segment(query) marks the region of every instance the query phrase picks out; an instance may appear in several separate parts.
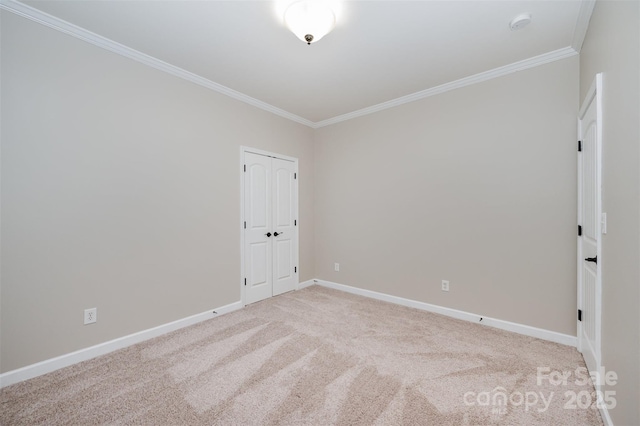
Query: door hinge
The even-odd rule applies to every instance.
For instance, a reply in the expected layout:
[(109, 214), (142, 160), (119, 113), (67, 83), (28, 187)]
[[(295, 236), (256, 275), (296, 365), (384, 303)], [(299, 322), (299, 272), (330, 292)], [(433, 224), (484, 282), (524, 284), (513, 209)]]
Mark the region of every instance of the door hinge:
[(578, 144), (578, 152), (581, 152), (582, 150), (582, 143), (579, 139)]
[(246, 221), (244, 221), (244, 229), (246, 229)]
[(578, 225), (578, 236), (582, 236), (582, 229), (581, 225)]
[(244, 172), (246, 172), (246, 163), (244, 166)]
[(294, 220), (294, 226), (297, 226), (297, 220)]
[(294, 267), (294, 273), (297, 273), (297, 267)]
[(578, 312), (578, 321), (582, 321), (582, 310), (579, 309)]
[(294, 173), (294, 179), (297, 179), (297, 173)]
[(245, 277), (244, 282), (245, 287), (247, 284), (247, 280)]

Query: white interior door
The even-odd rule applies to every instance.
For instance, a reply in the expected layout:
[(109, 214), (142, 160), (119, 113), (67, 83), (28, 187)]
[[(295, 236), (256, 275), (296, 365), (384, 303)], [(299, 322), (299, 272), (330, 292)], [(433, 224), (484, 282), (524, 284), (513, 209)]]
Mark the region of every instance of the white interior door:
[(602, 271), (601, 234), (602, 218), (601, 182), (601, 76), (598, 75), (580, 111), (579, 124), (580, 148), (578, 158), (578, 203), (578, 228), (578, 348), (582, 353), (588, 368), (592, 372), (599, 371), (601, 360), (601, 301)]
[(244, 151), (243, 156), (244, 160), (243, 169), (244, 178), (243, 199), (243, 271), (244, 303), (249, 304), (295, 289), (298, 283), (297, 261), (298, 257), (297, 211), (297, 164), (294, 159), (278, 158), (270, 154)]
[(271, 239), (272, 231), (271, 172), (271, 158), (249, 153), (245, 153), (245, 164), (246, 168), (244, 189), (245, 223), (244, 237), (245, 283), (245, 304), (253, 303), (271, 296), (273, 283), (272, 275), (272, 246)]
[(297, 268), (296, 263), (297, 245), (295, 219), (296, 213), (295, 166), (294, 162), (272, 158), (273, 206), (273, 282), (273, 295), (281, 294), (295, 289), (297, 282)]

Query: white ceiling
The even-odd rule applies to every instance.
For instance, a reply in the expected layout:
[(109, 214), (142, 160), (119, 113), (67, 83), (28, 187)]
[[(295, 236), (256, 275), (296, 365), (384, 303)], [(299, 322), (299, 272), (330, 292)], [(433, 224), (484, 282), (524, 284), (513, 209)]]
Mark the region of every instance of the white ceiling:
[[(124, 1), (24, 1), (28, 5), (104, 37), (260, 101), (285, 111), (306, 124), (313, 125), (405, 96), (561, 49), (577, 49), (574, 34), (586, 27), (583, 1), (514, 0), (436, 1), (346, 1), (335, 29), (321, 40), (309, 46), (297, 39), (283, 24), (276, 12), (277, 4), (272, 1), (164, 1), (132, 0)], [(510, 20), (522, 12), (530, 13), (534, 19), (530, 25), (518, 31), (510, 31)]]

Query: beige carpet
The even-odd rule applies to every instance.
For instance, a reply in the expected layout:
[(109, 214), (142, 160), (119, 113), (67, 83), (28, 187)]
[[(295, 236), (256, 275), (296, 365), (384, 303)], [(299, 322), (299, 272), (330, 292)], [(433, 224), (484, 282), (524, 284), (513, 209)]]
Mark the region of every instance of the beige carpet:
[[(249, 425), (255, 424), (372, 425), (442, 425), (479, 424), (602, 425), (598, 412), (593, 408), (572, 408), (572, 395), (583, 391), (583, 400), (594, 391), (590, 384), (579, 386), (574, 378), (575, 369), (585, 366), (580, 354), (573, 348), (329, 289), (314, 286), (251, 305), (245, 309), (85, 362), (1, 390), (0, 424), (50, 424)], [(572, 372), (566, 384), (552, 384), (547, 378), (554, 373)], [(538, 385), (538, 367), (548, 367)]]

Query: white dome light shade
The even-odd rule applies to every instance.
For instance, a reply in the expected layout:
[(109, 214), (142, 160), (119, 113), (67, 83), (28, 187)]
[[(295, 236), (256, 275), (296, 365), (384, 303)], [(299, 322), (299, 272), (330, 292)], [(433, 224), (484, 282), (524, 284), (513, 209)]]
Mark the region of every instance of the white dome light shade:
[(309, 44), (317, 41), (330, 32), (335, 27), (336, 19), (335, 13), (328, 1), (318, 0), (300, 0), (291, 4), (286, 10), (284, 14), (284, 20), (289, 29), (301, 40)]

